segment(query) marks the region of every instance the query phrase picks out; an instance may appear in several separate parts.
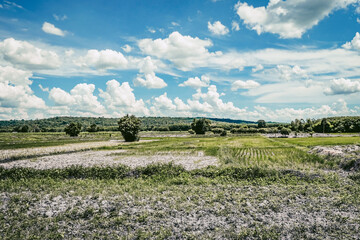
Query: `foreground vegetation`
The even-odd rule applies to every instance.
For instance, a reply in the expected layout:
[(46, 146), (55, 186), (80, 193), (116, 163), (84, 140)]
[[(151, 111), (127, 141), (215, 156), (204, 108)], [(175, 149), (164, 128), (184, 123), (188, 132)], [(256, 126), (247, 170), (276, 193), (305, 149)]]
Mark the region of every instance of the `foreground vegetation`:
[[(178, 167), (167, 165), (136, 169), (129, 175), (112, 175), (106, 173), (115, 169), (93, 169), (82, 175), (60, 177), (41, 171), (31, 177), (24, 175), (18, 178), (9, 177), (20, 174), (20, 169), (13, 173), (1, 174), (0, 189), (0, 197), (2, 204), (0, 208), (0, 235), (2, 239), (105, 239), (189, 238), (204, 239), (214, 238), (231, 239), (278, 239), (282, 238), (301, 239), (307, 238), (318, 239), (328, 238), (339, 239), (347, 239), (358, 238), (360, 202), (358, 196), (360, 192), (360, 185), (349, 179), (342, 179), (335, 175), (322, 175), (300, 174), (296, 172), (267, 171), (256, 168), (228, 168), (220, 170), (212, 168), (188, 172)], [(62, 172), (71, 172), (71, 168)]]
[[(360, 223), (360, 173), (344, 173), (335, 162), (317, 155), (309, 154), (308, 150), (313, 146), (322, 145), (339, 145), (360, 144), (360, 137), (352, 137), (271, 139), (258, 135), (248, 135), (220, 137), (216, 135), (177, 137), (164, 137), (146, 137), (148, 141), (105, 147), (101, 151), (120, 149), (125, 150), (117, 156), (130, 156), (162, 154), (200, 153), (218, 157), (221, 165), (187, 171), (183, 167), (170, 164), (156, 165), (134, 168), (122, 165), (114, 167), (95, 167), (87, 168), (76, 166), (63, 169), (53, 169), (41, 170), (18, 168), (8, 169), (0, 168), (0, 239), (167, 239), (171, 238), (198, 239), (358, 239)], [(20, 136), (16, 134), (3, 133), (2, 149), (9, 147), (48, 146), (48, 141), (65, 143), (73, 139), (62, 134), (43, 134), (37, 133)], [(82, 142), (97, 140), (122, 139), (119, 132), (110, 137), (108, 133), (81, 134), (75, 141)]]

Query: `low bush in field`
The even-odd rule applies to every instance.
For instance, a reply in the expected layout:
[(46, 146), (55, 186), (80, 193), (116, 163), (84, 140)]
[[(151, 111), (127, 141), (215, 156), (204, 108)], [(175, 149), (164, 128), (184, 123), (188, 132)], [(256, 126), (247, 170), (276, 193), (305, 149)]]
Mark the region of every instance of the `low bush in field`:
[(219, 134), (222, 133), (224, 129), (222, 128), (214, 128), (210, 130), (215, 134)]
[(191, 129), (190, 130), (189, 128), (188, 133), (193, 135), (194, 133), (195, 135), (195, 131)]
[(245, 134), (252, 133), (264, 133), (262, 134), (269, 133), (278, 133), (278, 128), (274, 127), (267, 128), (263, 128), (247, 127), (241, 127), (239, 128), (233, 128), (229, 131), (233, 134), (242, 134), (247, 133)]

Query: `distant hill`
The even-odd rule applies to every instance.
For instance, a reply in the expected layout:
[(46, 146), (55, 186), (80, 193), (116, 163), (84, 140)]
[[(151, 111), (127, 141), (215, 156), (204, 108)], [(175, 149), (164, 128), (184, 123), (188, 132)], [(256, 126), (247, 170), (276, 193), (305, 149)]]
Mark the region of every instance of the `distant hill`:
[[(108, 131), (117, 130), (119, 118), (90, 117), (53, 117), (53, 118), (30, 120), (4, 120), (0, 121), (0, 131), (5, 132), (16, 131), (20, 131), (20, 128), (25, 125), (29, 126), (30, 131), (55, 132), (63, 131), (66, 125), (72, 122), (80, 122), (83, 126), (83, 130), (85, 130), (93, 124), (96, 124), (99, 129), (103, 131)], [(188, 130), (193, 119), (194, 118), (170, 117), (140, 117), (142, 124), (142, 130), (168, 130)], [(256, 124), (256, 122), (249, 121), (217, 118), (209, 118), (217, 125), (228, 128), (233, 127), (232, 124)]]

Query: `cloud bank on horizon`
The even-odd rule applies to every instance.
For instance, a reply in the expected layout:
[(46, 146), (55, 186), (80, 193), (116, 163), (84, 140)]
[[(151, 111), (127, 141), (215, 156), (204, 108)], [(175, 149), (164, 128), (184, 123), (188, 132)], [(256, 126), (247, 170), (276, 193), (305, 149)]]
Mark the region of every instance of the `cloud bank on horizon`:
[(136, 1), (75, 1), (65, 0), (60, 3), (42, 0), (28, 1), (0, 0), (0, 10), (2, 26), (0, 30), (0, 120), (39, 118), (58, 116), (72, 116), (119, 117), (127, 113), (139, 116), (176, 116), (189, 117), (202, 116), (251, 120), (288, 121), (297, 118), (319, 118), (331, 116), (360, 115), (360, 9), (360, 0), (288, 0), (192, 1), (170, 2), (163, 0), (147, 1), (140, 4)]

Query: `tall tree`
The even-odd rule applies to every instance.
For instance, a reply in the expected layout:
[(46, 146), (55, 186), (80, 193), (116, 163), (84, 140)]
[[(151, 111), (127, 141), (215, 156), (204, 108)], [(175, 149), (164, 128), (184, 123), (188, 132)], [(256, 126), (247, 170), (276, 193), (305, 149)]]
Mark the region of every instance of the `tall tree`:
[(266, 123), (265, 120), (259, 120), (257, 121), (258, 127), (259, 128), (265, 128), (266, 127)]
[(196, 134), (205, 134), (206, 131), (210, 130), (210, 127), (211, 121), (207, 119), (203, 118), (199, 119), (193, 119), (193, 122), (191, 123), (191, 127), (193, 131), (195, 131)]
[(126, 142), (140, 141), (139, 140), (139, 134), (141, 122), (141, 120), (133, 115), (129, 116), (127, 113), (127, 115), (121, 118), (120, 119), (118, 123), (119, 127), (119, 130), (121, 133)]

